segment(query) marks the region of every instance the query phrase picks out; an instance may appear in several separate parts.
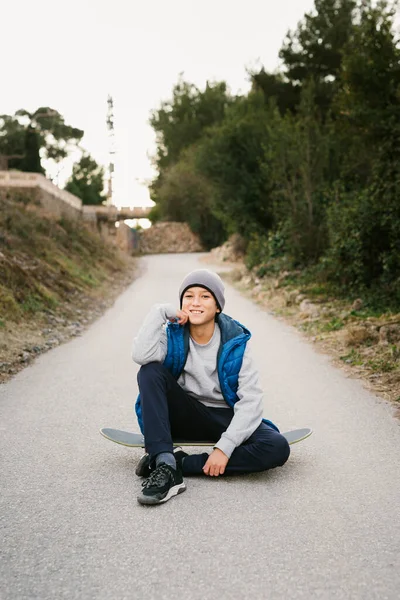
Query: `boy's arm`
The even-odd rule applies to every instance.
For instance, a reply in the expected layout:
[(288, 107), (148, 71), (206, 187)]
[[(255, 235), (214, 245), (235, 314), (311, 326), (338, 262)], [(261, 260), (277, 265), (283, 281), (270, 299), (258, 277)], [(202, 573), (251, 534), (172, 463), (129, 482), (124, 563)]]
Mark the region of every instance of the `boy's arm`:
[(132, 358), (137, 364), (142, 365), (152, 362), (163, 362), (167, 353), (167, 335), (165, 327), (167, 320), (176, 318), (177, 312), (176, 308), (170, 304), (156, 304), (150, 311), (144, 320), (143, 324), (133, 342), (132, 353)]
[(227, 429), (222, 435), (219, 441), (215, 444), (215, 448), (218, 448), (229, 458), (236, 447), (240, 445), (251, 436), (260, 424), (262, 420), (263, 412), (263, 393), (258, 381), (258, 373), (254, 365), (247, 345), (243, 358), (243, 361), (239, 376), (239, 383), (237, 393), (239, 399), (234, 406), (234, 415)]

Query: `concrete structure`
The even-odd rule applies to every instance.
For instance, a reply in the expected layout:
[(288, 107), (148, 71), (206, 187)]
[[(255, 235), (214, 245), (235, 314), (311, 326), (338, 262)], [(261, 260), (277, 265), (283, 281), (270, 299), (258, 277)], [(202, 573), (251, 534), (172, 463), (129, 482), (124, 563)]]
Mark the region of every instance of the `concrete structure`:
[(86, 205), (82, 207), (84, 221), (91, 221), (111, 221), (115, 222), (120, 220), (131, 219), (136, 219), (147, 218), (151, 210), (151, 207), (123, 207), (119, 208), (115, 206), (88, 206)]
[(129, 254), (135, 254), (139, 252), (140, 236), (139, 232), (134, 230), (127, 225), (123, 221), (119, 221), (119, 226), (115, 228), (116, 233), (115, 238), (116, 243), (119, 249)]
[(82, 201), (72, 194), (57, 187), (42, 174), (34, 173), (28, 173), (9, 170), (11, 171), (0, 171), (0, 188), (8, 188), (17, 191), (23, 191), (31, 196), (33, 201), (38, 201), (45, 209), (49, 213), (57, 217), (65, 216), (72, 219), (80, 219), (82, 216)]

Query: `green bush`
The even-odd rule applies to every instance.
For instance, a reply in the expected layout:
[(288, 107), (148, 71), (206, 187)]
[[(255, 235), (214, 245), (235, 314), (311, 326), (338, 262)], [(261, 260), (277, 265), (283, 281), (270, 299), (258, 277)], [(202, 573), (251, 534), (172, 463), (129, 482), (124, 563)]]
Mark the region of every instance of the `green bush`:
[(265, 235), (259, 234), (253, 234), (248, 244), (245, 259), (245, 263), (248, 269), (258, 267), (257, 276), (263, 276), (269, 273), (276, 273), (283, 269), (288, 267), (290, 262), (286, 251), (285, 238), (284, 234), (281, 229), (276, 231), (271, 231)]
[(366, 190), (362, 192), (343, 195), (341, 199), (332, 205), (328, 212), (328, 226), (330, 242), (329, 250), (321, 261), (328, 279), (336, 283), (346, 292), (365, 293), (374, 304), (387, 302), (396, 304), (400, 303), (400, 246), (398, 242), (400, 234), (400, 207), (383, 205), (384, 195), (379, 202), (375, 191)]

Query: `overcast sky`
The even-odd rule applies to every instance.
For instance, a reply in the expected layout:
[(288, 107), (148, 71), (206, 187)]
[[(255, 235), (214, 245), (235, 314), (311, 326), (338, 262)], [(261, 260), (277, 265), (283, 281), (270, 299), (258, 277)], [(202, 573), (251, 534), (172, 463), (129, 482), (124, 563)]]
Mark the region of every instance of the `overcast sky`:
[[(55, 0), (19, 0), (1, 7), (2, 26), (0, 40), (1, 72), (0, 113), (11, 114), (20, 108), (33, 111), (40, 106), (49, 106), (58, 110), (67, 123), (86, 131), (81, 145), (100, 163), (107, 165), (109, 143), (105, 124), (108, 94), (113, 95), (115, 108), (115, 203), (119, 205), (139, 205), (148, 202), (148, 190), (139, 183), (155, 175), (148, 156), (155, 151), (154, 135), (148, 123), (150, 111), (159, 106), (161, 101), (170, 98), (173, 86), (183, 71), (185, 79), (203, 88), (207, 80), (225, 80), (233, 93), (248, 92), (249, 84), (245, 68), (264, 65), (267, 70), (276, 70), (279, 65), (278, 53), (288, 29), (294, 29), (298, 22), (314, 5), (314, 0), (250, 0), (236, 3), (232, 0), (204, 0), (195, 3), (188, 0), (155, 0), (151, 2), (130, 0), (70, 0), (62, 2)], [(70, 160), (57, 175), (61, 186), (72, 170)]]

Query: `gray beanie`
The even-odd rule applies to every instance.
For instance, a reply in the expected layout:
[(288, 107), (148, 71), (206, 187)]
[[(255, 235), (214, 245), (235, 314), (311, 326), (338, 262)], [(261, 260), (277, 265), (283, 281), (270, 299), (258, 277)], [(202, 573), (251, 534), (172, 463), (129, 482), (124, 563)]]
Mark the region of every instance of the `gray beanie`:
[(180, 305), (182, 308), (182, 301), (183, 295), (188, 288), (196, 286), (203, 287), (213, 294), (219, 308), (222, 312), (225, 304), (224, 289), (224, 285), (221, 278), (215, 273), (207, 269), (199, 269), (201, 270), (196, 270), (188, 274), (183, 281), (179, 290)]

